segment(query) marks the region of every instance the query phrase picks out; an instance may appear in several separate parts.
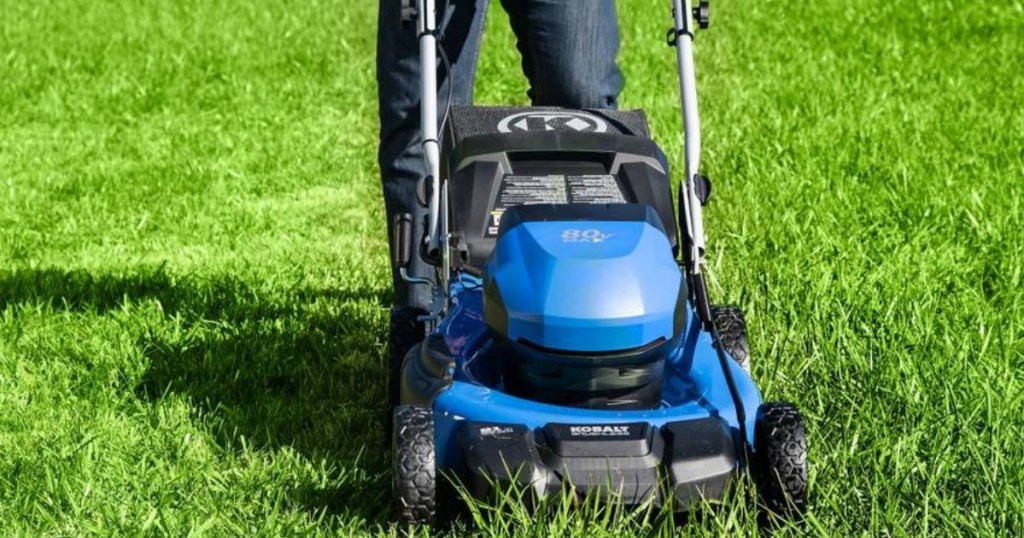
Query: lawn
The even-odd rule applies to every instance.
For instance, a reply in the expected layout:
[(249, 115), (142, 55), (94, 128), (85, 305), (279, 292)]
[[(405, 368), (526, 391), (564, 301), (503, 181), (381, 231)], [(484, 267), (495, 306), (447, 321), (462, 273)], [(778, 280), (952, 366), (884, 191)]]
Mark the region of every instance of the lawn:
[[(388, 451), (383, 442), (386, 316), (391, 296), (376, 157), (375, 1), (0, 0), (0, 535), (390, 535)], [(825, 536), (1024, 535), (1024, 75), (1024, 4), (1017, 0), (997, 2), (717, 0), (710, 31), (697, 36), (698, 72), (704, 120), (705, 169), (716, 185), (707, 214), (713, 298), (746, 310), (756, 377), (768, 399), (790, 399), (806, 412), (812, 453), (812, 504), (807, 531)], [(673, 56), (664, 43), (668, 0), (621, 0), (623, 106), (648, 109), (655, 136), (677, 166), (683, 159)], [(671, 534), (671, 523), (589, 514), (541, 516), (535, 525), (461, 522), (450, 533), (580, 536)], [(507, 20), (496, 4), (490, 15), (478, 79), (478, 103), (525, 103), (525, 89)], [(738, 500), (676, 532), (698, 536), (751, 532), (753, 514)]]

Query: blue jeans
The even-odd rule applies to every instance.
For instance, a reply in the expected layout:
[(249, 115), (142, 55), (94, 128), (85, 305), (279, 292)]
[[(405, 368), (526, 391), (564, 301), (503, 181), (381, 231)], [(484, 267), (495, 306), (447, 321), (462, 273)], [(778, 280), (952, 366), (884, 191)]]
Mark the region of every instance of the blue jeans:
[[(502, 7), (508, 12), (522, 58), (522, 69), (530, 85), (528, 94), (534, 106), (560, 106), (574, 108), (614, 109), (624, 82), (616, 62), (619, 45), (619, 35), (614, 0), (501, 0)], [(392, 216), (397, 213), (412, 213), (415, 219), (416, 246), (422, 236), (422, 222), (425, 212), (416, 201), (416, 184), (425, 173), (420, 148), (419, 48), (415, 27), (403, 28), (400, 23), (400, 0), (381, 0), (379, 10), (377, 56), (377, 69), (380, 127), (379, 159), (390, 241)], [(451, 63), (451, 74), (439, 69), (439, 113), (443, 113), (449, 83), (451, 87), (453, 104), (472, 104), (475, 74), (488, 0), (438, 0), (438, 19), (445, 50)], [(395, 305), (425, 308), (430, 304), (430, 290), (424, 285), (408, 285), (394, 272)], [(415, 255), (410, 267), (410, 273), (420, 276), (433, 275), (433, 269)]]

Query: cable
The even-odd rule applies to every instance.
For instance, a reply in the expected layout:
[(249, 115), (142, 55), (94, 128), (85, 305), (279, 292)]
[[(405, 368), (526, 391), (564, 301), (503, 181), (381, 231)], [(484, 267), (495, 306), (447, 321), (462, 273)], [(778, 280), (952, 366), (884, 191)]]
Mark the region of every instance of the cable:
[(725, 354), (716, 322), (712, 322), (711, 332), (712, 342), (732, 400), (734, 405), (739, 431), (741, 439), (740, 443), (745, 463), (749, 466), (748, 456), (750, 453), (748, 442), (746, 421), (747, 419), (745, 406), (739, 392), (732, 374), (728, 360)]
[(445, 110), (438, 129), (438, 135), (444, 137), (444, 129), (450, 114), (453, 97), (453, 86), (454, 84), (451, 66), (441, 38), (437, 40), (437, 47), (440, 57), (445, 68), (448, 83)]

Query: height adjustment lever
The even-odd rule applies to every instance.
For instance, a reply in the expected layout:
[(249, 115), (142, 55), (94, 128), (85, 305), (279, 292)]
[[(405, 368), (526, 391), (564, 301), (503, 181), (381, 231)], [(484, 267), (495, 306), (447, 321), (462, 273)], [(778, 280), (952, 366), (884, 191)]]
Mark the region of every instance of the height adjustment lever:
[(394, 268), (399, 269), (407, 268), (411, 260), (413, 248), (412, 246), (413, 240), (412, 234), (413, 218), (411, 214), (405, 213), (400, 213), (395, 215), (393, 219), (392, 252), (392, 263)]
[(433, 280), (408, 274), (408, 269), (413, 253), (413, 231), (414, 217), (408, 213), (400, 213), (393, 216), (392, 227), (392, 241), (391, 250), (393, 267), (398, 270), (401, 279), (411, 284), (420, 284), (433, 285)]

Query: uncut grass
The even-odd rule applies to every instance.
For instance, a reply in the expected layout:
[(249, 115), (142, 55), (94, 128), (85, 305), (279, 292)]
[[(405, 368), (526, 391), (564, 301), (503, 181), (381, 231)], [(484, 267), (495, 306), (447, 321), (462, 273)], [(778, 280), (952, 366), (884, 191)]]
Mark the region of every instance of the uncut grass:
[[(385, 320), (390, 294), (375, 153), (376, 107), (373, 74), (375, 4), (354, 2), (88, 2), (67, 0), (0, 3), (0, 278), (0, 534), (395, 535), (387, 520), (387, 452), (382, 443)], [(716, 188), (707, 212), (713, 297), (746, 309), (756, 378), (767, 398), (794, 400), (807, 415), (812, 457), (811, 533), (826, 535), (1018, 535), (1024, 532), (1024, 438), (1022, 185), (1024, 118), (1021, 112), (1024, 8), (1019, 1), (994, 4), (805, 2), (785, 5), (722, 0), (697, 44), (706, 169)], [(668, 15), (647, 1), (619, 1), (626, 81), (622, 106), (646, 108), (656, 137), (677, 166), (682, 156), (673, 56), (661, 43)], [(494, 521), (468, 519), (443, 534), (646, 536), (674, 528), (663, 520), (576, 509)], [(491, 9), (476, 91), (479, 103), (525, 103), (525, 86), (503, 12)], [(752, 532), (753, 512), (739, 499), (675, 531), (695, 536)]]
[(539, 537), (556, 536), (577, 536), (600, 537), (631, 536), (658, 537), (720, 535), (740, 535), (753, 536), (763, 532), (775, 536), (805, 535), (807, 527), (819, 524), (812, 516), (803, 522), (788, 521), (758, 510), (758, 502), (753, 494), (755, 486), (748, 477), (736, 477), (718, 501), (694, 499), (687, 513), (674, 513), (675, 498), (673, 490), (664, 479), (659, 483), (656, 497), (636, 506), (625, 506), (607, 500), (618, 497), (621, 487), (609, 482), (600, 495), (587, 495), (566, 484), (560, 493), (537, 499), (529, 489), (519, 484), (491, 484), (492, 492), (487, 500), (475, 500), (456, 477), (452, 495), (462, 500), (464, 507), (454, 520), (444, 523), (450, 528), (460, 529), (470, 523), (476, 534), (491, 536)]

